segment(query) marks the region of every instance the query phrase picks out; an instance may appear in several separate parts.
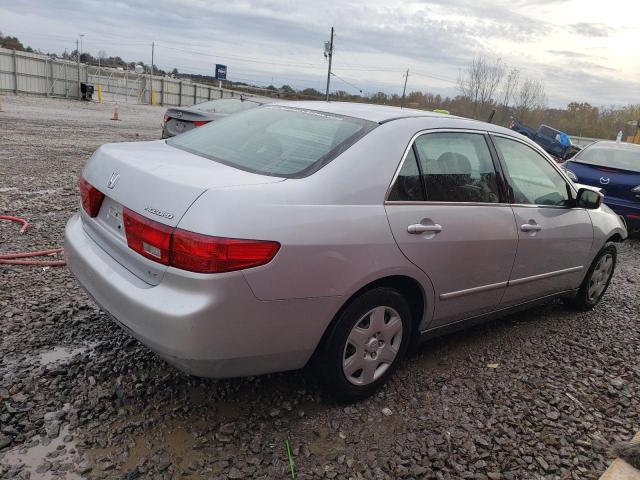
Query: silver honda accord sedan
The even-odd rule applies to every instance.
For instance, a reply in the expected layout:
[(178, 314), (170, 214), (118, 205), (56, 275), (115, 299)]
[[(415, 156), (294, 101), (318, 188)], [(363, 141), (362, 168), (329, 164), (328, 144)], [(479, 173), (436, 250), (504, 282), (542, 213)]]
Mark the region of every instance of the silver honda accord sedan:
[(326, 390), (342, 400), (356, 400), (368, 396), (389, 379), (411, 343), (479, 321), (503, 315), (558, 296), (577, 309), (592, 309), (604, 295), (616, 265), (616, 244), (628, 236), (623, 221), (604, 204), (599, 190), (574, 184), (539, 146), (513, 131), (490, 124), (430, 112), (361, 104), (314, 102), (271, 104), (241, 112), (167, 141), (110, 144), (100, 147), (87, 163), (80, 180), (81, 208), (66, 224), (66, 253), (71, 271), (96, 302), (127, 331), (173, 365), (191, 374), (208, 377), (233, 377), (296, 369), (312, 364)]

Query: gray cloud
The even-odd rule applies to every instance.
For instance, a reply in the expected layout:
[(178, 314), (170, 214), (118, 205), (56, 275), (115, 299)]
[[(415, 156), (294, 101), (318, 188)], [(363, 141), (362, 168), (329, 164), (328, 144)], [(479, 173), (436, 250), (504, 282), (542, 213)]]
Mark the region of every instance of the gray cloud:
[(615, 32), (615, 28), (599, 23), (580, 22), (569, 25), (570, 30), (575, 34), (590, 37), (608, 37), (610, 33)]
[[(86, 33), (85, 49), (95, 54), (99, 50), (131, 60), (150, 60), (150, 41), (156, 41), (156, 61), (161, 68), (177, 68), (183, 72), (210, 73), (215, 62), (228, 63), (231, 77), (260, 84), (288, 83), (296, 87), (322, 88), (327, 71), (321, 49), (332, 24), (337, 30), (334, 64), (337, 74), (367, 91), (384, 90), (395, 92), (401, 89), (401, 72), (408, 67), (417, 74), (410, 77), (409, 88), (431, 89), (437, 93), (455, 94), (455, 85), (433, 77), (455, 80), (458, 72), (476, 55), (502, 56), (505, 61), (521, 66), (527, 76), (534, 75), (548, 85), (547, 92), (552, 102), (562, 102), (584, 94), (595, 103), (599, 97), (624, 99), (626, 94), (608, 80), (614, 70), (605, 64), (605, 59), (586, 52), (576, 52), (567, 47), (547, 50), (544, 61), (519, 51), (519, 44), (534, 45), (562, 27), (540, 18), (532, 0), (494, 0), (490, 3), (473, 0), (415, 0), (401, 3), (372, 0), (365, 3), (358, 0), (235, 0), (231, 2), (209, 2), (202, 0), (133, 0), (106, 3), (102, 0), (22, 0), (7, 7), (0, 1), (0, 30), (7, 34), (15, 34), (33, 47), (52, 52), (73, 48), (78, 33)], [(570, 28), (582, 35), (605, 36), (616, 29), (607, 25), (575, 23)], [(570, 0), (537, 0), (535, 4), (554, 5)], [(585, 72), (593, 77), (588, 84), (574, 81)], [(347, 90), (352, 88), (334, 81)], [(433, 76), (419, 76), (420, 71)]]

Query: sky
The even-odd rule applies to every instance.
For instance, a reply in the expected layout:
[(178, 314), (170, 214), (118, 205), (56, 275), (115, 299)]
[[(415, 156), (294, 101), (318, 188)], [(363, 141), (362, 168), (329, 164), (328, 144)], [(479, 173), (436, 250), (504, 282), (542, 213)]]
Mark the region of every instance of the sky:
[(151, 42), (156, 43), (154, 63), (164, 70), (175, 68), (184, 73), (212, 74), (216, 63), (228, 65), (228, 78), (261, 86), (289, 84), (296, 89), (310, 87), (325, 91), (327, 66), (323, 53), (332, 25), (336, 31), (331, 90), (343, 90), (349, 93), (402, 92), (405, 71), (409, 69), (407, 92), (417, 90), (445, 95), (457, 95), (457, 76), (478, 54), (520, 69), (522, 77), (542, 81), (550, 106), (562, 107), (572, 100), (600, 106), (640, 103), (640, 2), (636, 0), (391, 0), (137, 0), (121, 1), (99, 0), (0, 0), (0, 32), (20, 38), (23, 43), (53, 54), (73, 50), (79, 35), (83, 34), (83, 50), (96, 55), (101, 50), (129, 61), (151, 62)]

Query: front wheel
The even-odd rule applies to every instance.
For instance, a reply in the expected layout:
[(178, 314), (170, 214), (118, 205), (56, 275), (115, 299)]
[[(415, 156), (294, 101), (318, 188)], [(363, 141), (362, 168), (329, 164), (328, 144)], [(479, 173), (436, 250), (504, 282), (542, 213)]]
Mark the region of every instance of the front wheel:
[(600, 301), (607, 289), (612, 278), (615, 269), (617, 258), (617, 250), (615, 244), (609, 242), (605, 246), (598, 254), (594, 260), (575, 298), (569, 301), (570, 305), (580, 310), (586, 311), (595, 307)]
[(405, 354), (412, 336), (412, 321), (410, 308), (404, 297), (397, 291), (389, 288), (379, 287), (368, 291), (357, 297), (340, 313), (318, 356), (316, 366), (323, 384), (330, 394), (341, 401), (355, 401), (368, 397), (388, 380)]

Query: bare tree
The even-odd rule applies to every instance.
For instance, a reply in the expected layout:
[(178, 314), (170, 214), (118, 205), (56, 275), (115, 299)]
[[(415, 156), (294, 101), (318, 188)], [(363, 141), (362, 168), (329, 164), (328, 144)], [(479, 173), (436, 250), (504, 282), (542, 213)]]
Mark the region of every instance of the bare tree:
[(492, 63), (485, 57), (481, 55), (475, 58), (469, 66), (463, 71), (459, 71), (458, 84), (458, 88), (462, 95), (470, 99), (473, 105), (473, 115), (476, 116), (483, 114), (487, 106), (496, 100), (494, 98), (505, 72), (505, 66), (501, 59), (498, 59)]
[(507, 108), (509, 107), (516, 94), (517, 93), (520, 81), (520, 70), (517, 68), (511, 68), (507, 74), (505, 78), (503, 83), (501, 105)]
[(546, 102), (546, 95), (544, 87), (540, 81), (536, 80), (526, 79), (523, 83), (519, 91), (515, 96), (515, 109), (519, 117), (521, 117), (526, 113), (536, 108), (543, 108)]

